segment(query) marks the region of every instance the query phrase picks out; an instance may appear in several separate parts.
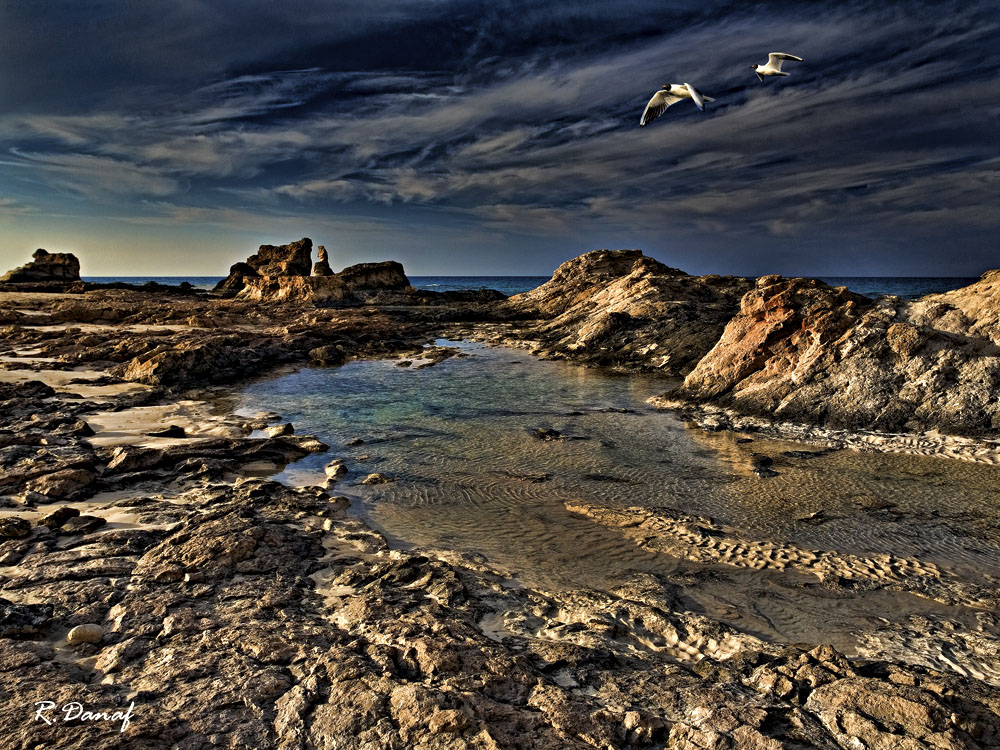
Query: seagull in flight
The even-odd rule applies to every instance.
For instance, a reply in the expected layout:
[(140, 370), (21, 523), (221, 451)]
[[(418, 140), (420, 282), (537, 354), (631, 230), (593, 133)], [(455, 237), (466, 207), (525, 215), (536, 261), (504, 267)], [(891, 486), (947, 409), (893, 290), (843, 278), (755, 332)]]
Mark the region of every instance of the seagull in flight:
[(802, 62), (802, 58), (785, 53), (775, 52), (770, 52), (768, 58), (768, 63), (762, 66), (757, 64), (751, 66), (762, 83), (765, 76), (788, 76), (788, 73), (781, 71), (782, 61), (795, 61)]
[(640, 119), (640, 127), (646, 126), (666, 111), (667, 108), (685, 99), (691, 99), (699, 109), (704, 112), (706, 102), (714, 102), (713, 98), (704, 95), (688, 82), (681, 84), (664, 84), (661, 89), (654, 94), (648, 103)]

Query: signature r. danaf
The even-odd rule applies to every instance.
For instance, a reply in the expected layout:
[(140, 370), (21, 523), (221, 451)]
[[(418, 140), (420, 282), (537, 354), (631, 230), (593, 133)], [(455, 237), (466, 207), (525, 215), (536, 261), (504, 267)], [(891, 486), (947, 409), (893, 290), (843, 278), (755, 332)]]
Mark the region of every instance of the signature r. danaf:
[(83, 704), (75, 701), (64, 704), (59, 710), (62, 716), (57, 713), (49, 715), (56, 707), (55, 701), (40, 701), (35, 703), (37, 707), (35, 714), (35, 721), (44, 721), (48, 726), (59, 721), (66, 722), (77, 721), (84, 722), (107, 721), (122, 722), (120, 732), (124, 732), (129, 726), (133, 717), (134, 702), (131, 702), (127, 710), (103, 711), (88, 711)]

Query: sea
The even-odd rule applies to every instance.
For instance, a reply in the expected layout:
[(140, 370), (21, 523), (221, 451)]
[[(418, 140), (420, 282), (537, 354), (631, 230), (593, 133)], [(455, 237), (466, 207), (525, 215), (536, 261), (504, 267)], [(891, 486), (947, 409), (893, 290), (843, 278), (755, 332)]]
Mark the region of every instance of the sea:
[[(978, 279), (974, 277), (820, 277), (824, 281), (835, 286), (846, 286), (854, 292), (872, 297), (890, 294), (906, 299), (915, 299), (925, 295), (953, 290), (972, 283)], [(411, 276), (410, 281), (415, 288), (436, 292), (487, 289), (497, 290), (508, 296), (531, 290), (549, 280), (549, 276)], [(139, 285), (150, 282), (168, 285), (179, 285), (185, 281), (200, 289), (210, 289), (224, 277), (215, 276), (118, 276), (114, 277), (84, 277), (85, 282), (110, 283), (120, 282)]]

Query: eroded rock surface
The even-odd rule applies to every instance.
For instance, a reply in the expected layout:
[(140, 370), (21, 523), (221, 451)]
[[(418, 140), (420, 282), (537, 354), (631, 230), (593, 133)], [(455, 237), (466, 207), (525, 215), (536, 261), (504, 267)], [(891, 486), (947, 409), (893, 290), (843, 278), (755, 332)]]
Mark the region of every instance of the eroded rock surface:
[(43, 249), (39, 249), (34, 252), (32, 261), (25, 265), (9, 271), (0, 278), (0, 283), (21, 284), (80, 281), (80, 262), (73, 253), (50, 253)]
[[(968, 679), (876, 660), (849, 659), (830, 647), (773, 646), (684, 610), (669, 583), (641, 574), (611, 594), (582, 591), (558, 594), (511, 586), (503, 575), (453, 554), (448, 560), (388, 549), (381, 537), (344, 515), (344, 506), (317, 488), (292, 489), (256, 479), (232, 486), (210, 485), (155, 501), (147, 512), (174, 519), (163, 527), (93, 532), (58, 546), (52, 531), (37, 529), (29, 544), (15, 540), (0, 546), (21, 545), (21, 565), (4, 573), (4, 593), (43, 602), (53, 610), (14, 615), (29, 622), (26, 635), (0, 638), (0, 686), (11, 707), (74, 700), (111, 710), (135, 703), (134, 718), (123, 734), (118, 723), (44, 726), (12, 708), (0, 715), (0, 728), (11, 747), (166, 748), (216, 745), (287, 748), (718, 748), (991, 747), (1000, 741), (1000, 690)], [(59, 647), (68, 628), (98, 625), (101, 641)]]
[[(262, 305), (252, 300), (107, 289), (74, 295), (0, 297), (5, 382), (0, 382), (0, 504), (10, 533), (0, 539), (0, 735), (11, 748), (486, 748), (830, 748), (986, 748), (1000, 746), (1000, 684), (994, 592), (954, 583), (934, 564), (885, 555), (851, 555), (762, 540), (703, 518), (649, 509), (602, 509), (582, 502), (573, 508), (650, 551), (695, 564), (706, 581), (727, 567), (814, 577), (834, 595), (863, 588), (975, 609), (981, 628), (940, 634), (955, 624), (932, 615), (881, 625), (865, 635), (857, 658), (820, 644), (784, 645), (705, 616), (675, 580), (638, 572), (610, 591), (540, 589), (512, 580), (473, 553), (391, 550), (381, 536), (345, 513), (350, 501), (319, 487), (292, 488), (241, 474), (277, 471), (288, 461), (326, 448), (309, 435), (249, 436), (284, 421), (275, 413), (234, 421), (226, 438), (185, 428), (185, 437), (151, 436), (176, 421), (137, 430), (141, 443), (102, 444), (101, 413), (132, 410), (174, 398), (166, 389), (197, 387), (257, 375), (278, 364), (311, 361), (334, 367), (352, 357), (401, 353), (433, 362), (451, 354), (423, 346), (445, 322), (470, 314), (457, 303), (438, 311), (384, 290), (386, 309), (318, 310), (309, 304)], [(480, 298), (474, 316), (550, 316), (553, 352), (603, 362), (602, 345), (640, 367), (682, 370), (714, 345), (749, 281), (688, 277), (633, 253), (592, 257), (592, 279), (567, 273), (560, 284), (577, 292), (562, 299), (554, 289), (508, 307)], [(850, 339), (878, 311), (896, 310), (884, 346), (919, 357), (929, 344), (939, 357), (997, 334), (988, 312), (995, 278), (985, 276), (981, 287), (912, 303), (863, 301), (843, 291), (773, 279), (776, 295), (759, 294), (764, 318), (745, 330), (769, 348), (763, 362), (733, 358), (732, 390), (780, 361), (833, 368), (819, 349)], [(46, 724), (32, 720), (35, 701), (80, 701), (93, 710), (136, 709), (131, 723)], [(595, 327), (603, 311), (633, 315), (625, 336)], [(263, 263), (285, 274), (296, 260), (278, 253)], [(713, 341), (695, 324), (702, 298)], [(650, 343), (681, 353), (660, 363)], [(90, 636), (67, 644), (68, 633), (81, 625)], [(356, 271), (385, 281), (381, 267)]]
[(545, 352), (593, 364), (616, 366), (627, 369), (653, 369), (671, 375), (686, 374), (717, 341), (725, 325), (738, 310), (740, 298), (752, 284), (743, 278), (714, 276), (694, 277), (643, 255), (640, 250), (598, 250), (561, 264), (549, 282), (531, 291), (510, 298), (508, 307), (543, 320), (524, 335), (539, 340)]
[(744, 414), (835, 427), (858, 427), (889, 432), (935, 430), (958, 435), (994, 436), (1000, 426), (1000, 350), (997, 345), (1000, 287), (996, 272), (988, 272), (980, 282), (964, 289), (907, 302), (892, 296), (871, 300), (814, 280), (762, 276), (742, 300), (740, 310), (727, 325), (720, 339), (670, 398), (716, 403)]
[(336, 274), (330, 268), (326, 251), (322, 245), (318, 261), (312, 262), (312, 242), (308, 237), (282, 246), (264, 245), (244, 262), (232, 266), (229, 276), (217, 284), (215, 291), (225, 296), (235, 296), (246, 300), (275, 302), (304, 301), (316, 304), (329, 304), (362, 301), (367, 292), (407, 290), (410, 286), (402, 266), (396, 262), (367, 263), (349, 267)]

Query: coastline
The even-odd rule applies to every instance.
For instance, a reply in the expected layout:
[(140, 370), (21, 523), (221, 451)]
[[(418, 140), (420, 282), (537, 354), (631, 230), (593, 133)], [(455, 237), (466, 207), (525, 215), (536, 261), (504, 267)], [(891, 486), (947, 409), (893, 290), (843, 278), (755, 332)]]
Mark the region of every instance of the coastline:
[[(761, 548), (774, 558), (809, 558), (798, 548), (787, 554), (696, 518), (646, 520), (636, 509), (625, 520), (582, 508), (681, 565), (675, 581), (640, 571), (613, 591), (527, 588), (475, 554), (431, 549), (399, 550), (349, 510), (335, 484), (289, 487), (260, 476), (327, 447), (310, 435), (264, 433), (284, 423), (277, 414), (212, 413), (251, 378), (271, 378), (303, 364), (337, 366), (352, 357), (409, 356), (436, 337), (460, 331), (496, 344), (513, 340), (529, 352), (595, 364), (585, 353), (554, 351), (546, 340), (522, 338), (531, 321), (480, 325), (481, 307), (374, 306), (326, 309), (113, 290), (72, 297), (0, 297), (5, 306), (7, 347), (30, 356), (4, 359), (2, 373), (12, 373), (4, 410), (8, 505), (0, 520), (22, 515), (31, 528), (0, 543), (6, 637), (0, 639), (0, 686), (21, 705), (44, 700), (136, 708), (129, 728), (93, 725), (70, 736), (64, 728), (32, 724), (15, 712), (4, 713), (0, 726), (24, 748), (43, 742), (79, 747), (172, 747), (219, 741), (269, 747), (343, 746), (544, 747), (700, 747), (726, 741), (761, 747), (837, 747), (857, 736), (874, 743), (901, 735), (938, 745), (970, 736), (986, 746), (997, 738), (991, 717), (1000, 715), (1000, 676), (990, 669), (999, 647), (984, 595), (975, 594), (967, 633), (950, 632), (937, 611), (881, 626), (851, 655), (821, 642), (799, 645), (776, 642), (697, 612), (679, 582), (749, 575), (756, 585), (812, 584), (809, 569), (746, 569)], [(875, 434), (800, 427), (795, 439), (837, 447), (927, 451), (926, 438), (878, 439)], [(783, 428), (688, 403), (677, 407), (705, 429), (788, 437)], [(888, 582), (936, 601), (961, 601), (961, 592), (922, 568), (911, 583), (886, 572)], [(837, 558), (818, 582), (839, 598), (868, 585), (864, 576), (846, 583), (844, 570), (869, 563)], [(721, 550), (704, 559), (677, 554), (678, 523), (690, 524)], [(943, 455), (977, 461), (975, 442), (941, 442)], [(64, 643), (71, 627), (98, 625), (99, 642)], [(76, 507), (82, 515), (39, 525), (61, 507)], [(878, 720), (844, 729), (844, 716), (872, 717), (876, 705)], [(149, 437), (175, 423), (186, 437)], [(660, 542), (650, 541), (646, 523), (657, 526)], [(933, 655), (945, 642), (949, 658)]]

